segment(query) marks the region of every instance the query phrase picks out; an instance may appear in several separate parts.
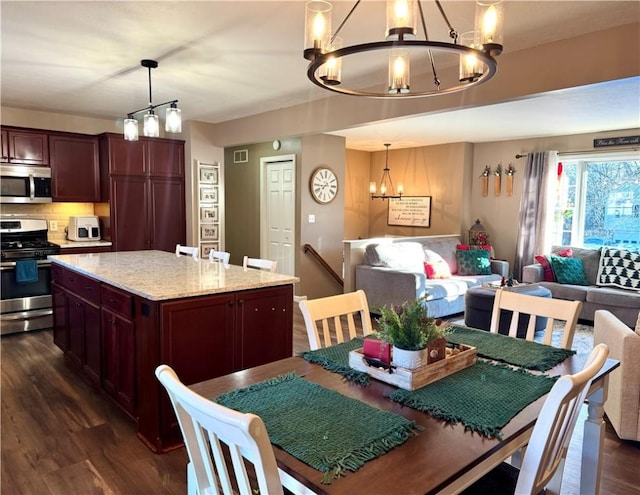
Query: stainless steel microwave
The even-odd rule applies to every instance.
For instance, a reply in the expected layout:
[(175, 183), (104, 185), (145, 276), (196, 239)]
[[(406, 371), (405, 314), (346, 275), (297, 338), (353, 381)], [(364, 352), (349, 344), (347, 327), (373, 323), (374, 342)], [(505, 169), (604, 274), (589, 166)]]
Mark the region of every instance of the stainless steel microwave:
[(0, 164), (0, 171), (1, 179), (0, 186), (1, 193), (0, 195), (0, 203), (47, 203), (52, 202), (51, 171), (50, 167), (22, 166), (7, 164)]

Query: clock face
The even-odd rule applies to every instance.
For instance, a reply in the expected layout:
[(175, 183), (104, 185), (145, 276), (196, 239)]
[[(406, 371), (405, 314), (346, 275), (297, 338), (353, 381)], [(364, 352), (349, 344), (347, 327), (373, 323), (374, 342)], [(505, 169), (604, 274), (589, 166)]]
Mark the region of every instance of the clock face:
[(338, 181), (337, 177), (331, 169), (323, 167), (318, 168), (312, 173), (310, 183), (310, 189), (312, 196), (317, 203), (325, 204), (331, 202), (336, 197), (338, 190)]

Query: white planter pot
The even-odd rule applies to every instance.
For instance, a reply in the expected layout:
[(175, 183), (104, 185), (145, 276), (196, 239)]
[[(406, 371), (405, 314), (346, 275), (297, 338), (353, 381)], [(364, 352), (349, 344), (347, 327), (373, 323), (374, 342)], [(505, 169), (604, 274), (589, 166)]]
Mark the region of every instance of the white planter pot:
[(427, 360), (423, 350), (408, 350), (400, 349), (394, 346), (393, 347), (393, 355), (392, 360), (394, 365), (408, 369), (414, 370), (420, 367), (423, 363), (426, 364)]

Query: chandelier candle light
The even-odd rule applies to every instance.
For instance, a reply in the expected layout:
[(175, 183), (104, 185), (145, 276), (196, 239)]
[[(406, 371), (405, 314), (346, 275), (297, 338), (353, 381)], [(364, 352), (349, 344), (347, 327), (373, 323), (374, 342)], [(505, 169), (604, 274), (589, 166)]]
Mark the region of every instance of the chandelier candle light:
[(371, 199), (381, 199), (383, 200), (392, 198), (401, 199), (403, 192), (403, 184), (398, 184), (398, 193), (395, 195), (394, 187), (392, 182), (388, 165), (390, 143), (385, 143), (386, 151), (385, 166), (379, 188), (379, 195), (378, 192), (378, 188), (375, 182), (370, 182), (370, 187), (369, 191), (371, 195)]
[[(307, 70), (307, 77), (319, 87), (342, 94), (378, 98), (416, 97), (440, 95), (464, 90), (486, 82), (495, 75), (497, 68), (495, 57), (502, 53), (503, 0), (477, 0), (476, 5), (475, 25), (473, 31), (466, 32), (459, 38), (458, 32), (453, 28), (439, 0), (435, 0), (435, 4), (447, 28), (450, 41), (431, 41), (429, 37), (422, 2), (418, 0), (386, 0), (386, 28), (384, 40), (344, 46), (343, 40), (339, 35), (343, 27), (359, 6), (362, 0), (357, 0), (334, 33), (331, 20), (332, 5), (326, 0), (312, 0), (306, 3), (304, 58), (310, 61)], [(342, 77), (347, 61), (358, 58), (372, 60), (370, 52), (387, 52), (388, 66), (388, 80), (386, 85), (367, 82), (368, 88), (359, 88), (356, 83), (344, 81)], [(414, 62), (430, 68), (433, 84), (421, 80), (412, 87), (410, 79), (410, 68), (412, 56)], [(447, 57), (454, 57), (451, 62), (459, 66), (458, 74), (451, 76), (446, 72), (438, 69), (448, 67)], [(425, 40), (418, 39), (418, 18), (421, 24)], [(374, 78), (353, 76), (354, 80), (362, 79), (370, 81)], [(375, 70), (381, 67), (371, 67)]]
[(177, 106), (178, 100), (172, 100), (162, 103), (154, 105), (152, 101), (151, 70), (158, 67), (158, 61), (148, 59), (144, 59), (140, 61), (141, 66), (148, 68), (149, 106), (129, 113), (124, 121), (124, 139), (128, 141), (137, 141), (139, 136), (138, 131), (138, 120), (133, 117), (137, 114), (147, 110), (147, 112), (144, 116), (143, 134), (147, 137), (159, 137), (159, 118), (155, 111), (156, 108), (167, 105), (171, 105), (166, 110), (165, 131), (169, 133), (178, 133), (182, 132), (182, 124), (181, 111)]

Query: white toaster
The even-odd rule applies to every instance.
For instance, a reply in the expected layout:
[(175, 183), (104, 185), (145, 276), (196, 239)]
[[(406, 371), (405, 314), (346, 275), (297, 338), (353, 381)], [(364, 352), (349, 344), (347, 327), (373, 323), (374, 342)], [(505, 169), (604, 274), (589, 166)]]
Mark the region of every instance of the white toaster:
[(69, 216), (69, 223), (68, 232), (67, 236), (69, 240), (77, 241), (98, 240), (101, 238), (99, 222), (97, 216)]

